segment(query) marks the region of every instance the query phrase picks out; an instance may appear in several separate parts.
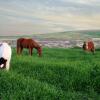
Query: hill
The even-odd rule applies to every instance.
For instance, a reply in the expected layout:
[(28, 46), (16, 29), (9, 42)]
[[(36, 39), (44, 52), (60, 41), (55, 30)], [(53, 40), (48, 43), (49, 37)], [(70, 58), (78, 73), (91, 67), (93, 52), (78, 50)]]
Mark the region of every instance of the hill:
[(15, 35), (11, 36), (0, 36), (0, 39), (4, 38), (8, 38), (7, 39), (9, 38), (14, 39), (21, 37), (33, 38), (41, 40), (47, 40), (45, 39), (50, 40), (67, 40), (65, 39), (69, 40), (67, 39), (74, 40), (81, 40), (91, 38), (100, 38), (100, 30), (79, 30), (77, 31), (72, 31), (60, 32), (52, 33), (38, 34), (28, 35), (30, 34), (25, 35), (27, 34), (18, 36)]
[[(71, 31), (61, 32), (55, 33), (43, 34), (35, 36), (38, 37), (36, 38), (47, 39), (51, 39), (54, 40), (52, 39), (60, 40), (64, 40), (69, 39), (74, 40), (78, 40), (82, 39), (83, 41), (83, 39), (94, 38), (100, 38), (100, 30), (80, 30), (78, 31)], [(36, 35), (32, 35), (34, 36)]]

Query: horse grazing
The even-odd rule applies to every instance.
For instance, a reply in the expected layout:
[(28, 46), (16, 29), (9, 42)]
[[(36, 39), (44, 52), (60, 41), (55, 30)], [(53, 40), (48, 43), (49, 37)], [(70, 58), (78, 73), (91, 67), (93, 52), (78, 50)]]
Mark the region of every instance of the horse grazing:
[(12, 51), (11, 52), (11, 47), (6, 43), (0, 43), (0, 69), (3, 69), (6, 68), (4, 69), (9, 70), (11, 57)]
[(25, 48), (29, 49), (29, 53), (32, 57), (32, 52), (33, 48), (37, 49), (37, 51), (40, 57), (42, 53), (42, 48), (41, 47), (37, 42), (32, 39), (20, 38), (17, 40), (17, 54), (21, 54), (23, 49), (24, 48)]
[(84, 42), (83, 46), (83, 50), (87, 51), (91, 51), (93, 54), (95, 51), (95, 49), (93, 41), (87, 41), (89, 42)]

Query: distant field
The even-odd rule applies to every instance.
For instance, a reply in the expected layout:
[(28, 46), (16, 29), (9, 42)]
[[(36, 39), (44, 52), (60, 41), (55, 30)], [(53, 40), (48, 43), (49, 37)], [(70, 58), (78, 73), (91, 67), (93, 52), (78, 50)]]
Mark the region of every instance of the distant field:
[(60, 32), (54, 33), (40, 34), (33, 34), (29, 35), (31, 34), (16, 36), (0, 36), (0, 39), (4, 38), (9, 39), (9, 38), (14, 39), (16, 39), (22, 37), (32, 38), (42, 40), (46, 39), (55, 40), (64, 40), (69, 39), (73, 40), (76, 39), (74, 40), (78, 39), (82, 39), (95, 38), (100, 38), (100, 30), (82, 30), (80, 31), (70, 31)]
[[(52, 33), (46, 34), (36, 35), (36, 37), (42, 39), (47, 39), (45, 38), (50, 39), (51, 39), (54, 40), (52, 39), (63, 40), (69, 39), (73, 40), (82, 39), (82, 40), (90, 38), (100, 38), (100, 31), (98, 30), (97, 32), (96, 30), (94, 31), (90, 30), (92, 31), (88, 30), (90, 31), (70, 31), (66, 32), (68, 31), (64, 32)], [(35, 36), (34, 34), (33, 37)]]
[(3, 71), (5, 70), (0, 70), (0, 100), (100, 100), (100, 50), (98, 49), (94, 55), (90, 53), (85, 53), (80, 49), (72, 49), (44, 48), (43, 51), (43, 55), (40, 59), (37, 55), (36, 51), (34, 49), (34, 53), (32, 57), (28, 55), (28, 51), (26, 50), (25, 49), (23, 55), (19, 56), (16, 55), (16, 51), (14, 48), (13, 51), (11, 64), (11, 68), (9, 72)]
[(83, 34), (89, 35), (93, 37), (100, 37), (100, 31), (99, 30), (97, 31), (86, 31), (80, 32)]

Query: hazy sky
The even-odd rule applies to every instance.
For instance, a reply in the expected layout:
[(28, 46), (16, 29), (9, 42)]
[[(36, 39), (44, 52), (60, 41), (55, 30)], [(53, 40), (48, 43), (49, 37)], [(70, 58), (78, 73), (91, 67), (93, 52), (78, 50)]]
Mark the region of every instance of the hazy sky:
[(100, 29), (100, 0), (0, 0), (0, 35), (6, 35), (17, 34), (21, 34), (46, 33), (59, 32), (64, 31), (86, 29)]

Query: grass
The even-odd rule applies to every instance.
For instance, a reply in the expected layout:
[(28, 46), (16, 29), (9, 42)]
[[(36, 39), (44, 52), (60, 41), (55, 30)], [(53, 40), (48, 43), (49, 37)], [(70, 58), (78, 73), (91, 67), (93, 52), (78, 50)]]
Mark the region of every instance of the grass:
[(86, 53), (81, 50), (82, 49), (74, 48), (70, 49), (52, 48), (43, 48), (43, 55), (41, 58), (37, 56), (37, 54), (35, 50), (34, 49), (34, 53), (32, 57), (28, 55), (28, 51), (24, 50), (23, 54), (19, 56), (17, 54), (16, 56), (16, 51), (14, 48), (13, 51), (11, 63), (11, 67), (8, 73), (4, 70), (0, 70), (0, 100), (100, 100), (100, 50), (98, 49), (94, 55), (90, 53)]

